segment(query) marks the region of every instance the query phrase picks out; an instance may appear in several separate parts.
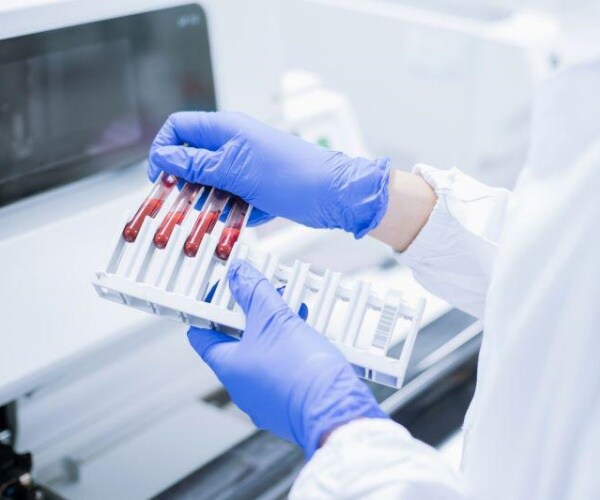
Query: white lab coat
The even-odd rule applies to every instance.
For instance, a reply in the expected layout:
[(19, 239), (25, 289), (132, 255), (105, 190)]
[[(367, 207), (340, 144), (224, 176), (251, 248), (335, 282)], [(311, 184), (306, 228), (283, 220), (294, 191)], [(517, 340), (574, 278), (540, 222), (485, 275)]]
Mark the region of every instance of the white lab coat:
[(600, 61), (556, 74), (541, 88), (534, 115), (530, 155), (513, 194), (478, 183), (457, 170), (442, 171), (419, 165), (415, 171), (434, 187), (439, 199), (429, 221), (400, 260), (412, 268), (417, 279), (432, 292), (485, 321), (476, 392), (464, 424), (465, 440), (461, 475), (452, 473), (435, 450), (415, 440), (402, 426), (383, 420), (358, 420), (336, 430), (299, 475), (290, 497), (304, 499), (320, 498), (435, 499), (473, 498), (489, 500), (600, 499)]

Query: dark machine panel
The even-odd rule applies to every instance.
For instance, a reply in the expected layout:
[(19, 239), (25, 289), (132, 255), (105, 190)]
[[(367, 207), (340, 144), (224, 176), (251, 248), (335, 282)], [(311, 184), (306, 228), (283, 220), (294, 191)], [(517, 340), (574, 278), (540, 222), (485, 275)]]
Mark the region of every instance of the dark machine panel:
[(124, 166), (144, 157), (157, 130), (170, 113), (179, 110), (215, 110), (216, 104), (206, 17), (201, 7), (193, 4), (80, 25), (0, 41), (0, 206), (42, 190), (76, 180), (102, 170)]

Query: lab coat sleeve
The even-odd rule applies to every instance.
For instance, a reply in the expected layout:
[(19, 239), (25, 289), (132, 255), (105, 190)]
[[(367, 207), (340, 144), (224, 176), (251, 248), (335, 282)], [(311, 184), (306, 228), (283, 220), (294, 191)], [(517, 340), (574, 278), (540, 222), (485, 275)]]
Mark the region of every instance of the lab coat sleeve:
[(490, 187), (475, 180), (457, 169), (441, 170), (420, 163), (412, 170), (432, 186), (438, 198), (437, 202), (427, 222), (410, 246), (398, 256), (399, 262), (411, 268), (416, 280), (430, 292), (462, 310), (479, 318), (483, 318), (485, 301), (498, 242), (503, 229), (511, 194), (507, 189)]
[(454, 500), (467, 498), (459, 477), (433, 448), (413, 438), (406, 429), (390, 420), (378, 419), (361, 419), (345, 425), (334, 431), (322, 448), (318, 450), (301, 472), (290, 493), (290, 499), (352, 498), (359, 499), (435, 500)]
[[(502, 232), (511, 196), (507, 189), (488, 187), (464, 174), (459, 169), (441, 170), (418, 164), (413, 171), (431, 185), (437, 194), (438, 200), (426, 224), (405, 252), (399, 255), (400, 262), (412, 268), (415, 277), (426, 289), (476, 317), (482, 318), (498, 241)], [(449, 500), (468, 498), (459, 476), (448, 466), (439, 453), (424, 443), (413, 438), (405, 428), (389, 420), (364, 419), (352, 422), (334, 431), (322, 448), (318, 450), (299, 476), (290, 494), (291, 499), (335, 498), (435, 500)]]

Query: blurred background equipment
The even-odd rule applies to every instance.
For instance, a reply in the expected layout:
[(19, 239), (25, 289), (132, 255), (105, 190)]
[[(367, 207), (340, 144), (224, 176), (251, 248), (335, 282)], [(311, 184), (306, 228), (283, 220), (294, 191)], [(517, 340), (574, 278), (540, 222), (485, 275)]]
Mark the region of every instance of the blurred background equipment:
[(282, 12), (283, 35), (288, 49), (288, 62), (319, 74), (324, 85), (344, 93), (354, 106), (367, 145), (373, 154), (391, 156), (399, 168), (410, 169), (417, 161), (443, 167), (459, 166), (466, 172), (492, 184), (512, 185), (526, 154), (531, 100), (535, 86), (555, 67), (558, 56), (555, 43), (558, 30), (557, 21), (546, 13), (515, 9), (478, 1), (444, 0), (406, 1), (320, 0), (291, 2)]
[[(415, 161), (459, 167), (487, 182), (511, 186), (526, 154), (530, 111), (536, 86), (557, 67), (599, 54), (598, 2), (477, 0), (207, 0), (191, 2), (172, 0), (0, 0), (0, 239), (2, 327), (0, 331), (0, 498), (147, 498), (161, 494), (166, 498), (279, 498), (285, 494), (302, 463), (301, 453), (290, 445), (259, 432), (230, 402), (218, 381), (189, 348), (183, 327), (99, 300), (90, 285), (94, 272), (106, 261), (110, 239), (128, 209), (148, 190), (144, 160), (153, 135), (169, 113), (184, 109), (237, 109), (329, 148), (367, 156), (391, 156), (396, 167), (409, 170)], [(399, 391), (374, 389), (387, 410), (418, 437), (447, 450), (454, 461), (460, 450), (459, 428), (473, 389), (481, 323), (430, 296), (405, 387)], [(315, 231), (279, 219), (253, 231), (251, 243), (281, 255), (282, 261), (304, 260), (318, 269), (330, 268), (383, 289), (396, 286), (417, 296), (428, 295), (378, 242), (332, 231)]]

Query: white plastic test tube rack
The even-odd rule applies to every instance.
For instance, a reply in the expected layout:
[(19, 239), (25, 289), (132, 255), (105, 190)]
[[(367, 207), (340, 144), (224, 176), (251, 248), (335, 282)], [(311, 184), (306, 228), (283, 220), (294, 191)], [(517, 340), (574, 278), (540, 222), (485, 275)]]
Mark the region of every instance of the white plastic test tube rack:
[[(280, 263), (278, 255), (252, 250), (239, 241), (235, 244), (228, 260), (224, 262), (214, 255), (224, 224), (220, 220), (210, 234), (204, 238), (195, 257), (189, 257), (181, 250), (197, 216), (197, 210), (191, 210), (183, 223), (175, 228), (165, 249), (154, 248), (153, 236), (170, 207), (169, 201), (175, 196), (172, 192), (155, 218), (146, 217), (136, 241), (131, 243), (126, 242), (119, 231), (107, 268), (97, 273), (93, 285), (101, 297), (154, 314), (171, 318), (186, 324), (201, 327), (215, 327), (229, 334), (239, 336), (244, 329), (245, 319), (241, 310), (232, 297), (224, 277), (231, 261), (236, 257), (249, 261), (277, 287), (285, 286), (282, 299), (297, 313), (304, 302), (308, 308), (307, 322), (331, 341), (344, 355), (362, 378), (393, 387), (401, 387), (420, 324), (425, 303), (424, 298), (411, 305), (404, 300), (400, 291), (391, 289), (381, 296), (371, 290), (369, 283), (361, 281), (351, 286), (341, 283), (341, 274), (328, 270), (322, 275), (310, 272), (308, 264), (296, 260), (291, 267)], [(210, 303), (204, 300), (213, 291)], [(389, 353), (393, 346), (396, 356)], [(251, 210), (246, 215), (246, 222)]]

